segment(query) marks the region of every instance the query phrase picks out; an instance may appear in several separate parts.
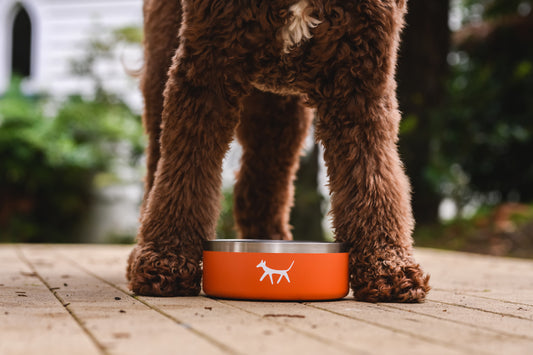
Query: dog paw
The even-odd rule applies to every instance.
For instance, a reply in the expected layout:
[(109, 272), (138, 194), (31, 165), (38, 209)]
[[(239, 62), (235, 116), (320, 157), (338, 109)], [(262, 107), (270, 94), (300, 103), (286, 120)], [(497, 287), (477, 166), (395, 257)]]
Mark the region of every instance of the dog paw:
[(153, 296), (194, 296), (199, 294), (202, 274), (199, 256), (195, 258), (188, 255), (183, 255), (177, 254), (174, 248), (158, 248), (151, 245), (137, 245), (131, 253), (128, 262), (127, 273), (128, 285), (131, 290), (138, 295)]
[(419, 265), (414, 262), (410, 256), (406, 260), (396, 257), (391, 259), (385, 260), (381, 258), (376, 258), (370, 262), (356, 262), (351, 265), (351, 286), (356, 300), (368, 302), (392, 302), (415, 303), (423, 302), (430, 289), (429, 282), (429, 275), (424, 274)]

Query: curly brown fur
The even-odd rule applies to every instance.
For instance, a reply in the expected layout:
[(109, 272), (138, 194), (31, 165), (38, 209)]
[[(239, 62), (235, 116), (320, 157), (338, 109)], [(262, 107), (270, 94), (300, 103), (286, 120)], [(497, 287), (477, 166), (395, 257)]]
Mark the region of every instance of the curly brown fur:
[(237, 137), (243, 147), (242, 167), (238, 174), (234, 192), (234, 216), (241, 237), (260, 239), (293, 239), (289, 228), (289, 219), (293, 198), (293, 182), (298, 165), (301, 148), (312, 119), (312, 112), (304, 106), (301, 98), (297, 96), (289, 96), (285, 97), (273, 94), (254, 91), (254, 93), (245, 99), (241, 120), (237, 128)]
[(202, 272), (197, 261), (201, 255), (195, 255), (190, 251), (198, 248), (188, 248), (180, 252), (174, 245), (162, 246), (151, 243), (136, 246), (129, 257), (127, 274), (131, 285), (136, 285), (134, 291), (139, 294), (146, 295), (162, 296), (193, 295), (198, 294), (200, 290), (200, 284)]
[[(309, 112), (301, 106), (299, 96), (318, 111), (316, 134), (324, 146), (330, 184), (333, 222), (337, 241), (344, 242), (350, 249), (350, 283), (356, 299), (373, 302), (382, 301), (418, 302), (423, 300), (429, 289), (428, 280), (412, 257), (410, 188), (397, 152), (397, 140), (400, 117), (396, 100), (394, 75), (397, 49), (405, 10), (404, 0), (251, 0), (245, 3), (232, 0), (182, 0), (182, 23), (179, 33), (179, 47), (174, 54), (164, 92), (161, 130), (147, 128), (150, 135), (148, 189), (153, 175), (153, 185), (145, 200), (137, 246), (130, 256), (128, 274), (131, 289), (138, 293), (156, 295), (191, 295), (199, 292), (202, 242), (213, 238), (219, 206), (222, 160), (235, 131), (245, 150), (236, 190), (235, 217), (242, 236), (290, 239), (288, 211), (292, 201), (292, 182), (304, 133), (309, 123)], [(177, 1), (163, 2), (148, 0), (145, 4), (146, 38), (173, 47), (172, 31), (176, 29)], [(145, 111), (145, 124), (156, 127), (161, 104), (153, 99), (161, 95), (161, 68), (152, 67), (144, 73), (144, 96), (154, 109)], [(162, 64), (170, 59), (167, 51), (147, 48), (147, 55), (158, 57)], [(299, 33), (288, 33), (296, 22)], [(152, 24), (150, 19), (164, 25), (164, 30)], [(174, 11), (156, 11), (166, 5)], [(153, 148), (159, 138), (160, 150)]]

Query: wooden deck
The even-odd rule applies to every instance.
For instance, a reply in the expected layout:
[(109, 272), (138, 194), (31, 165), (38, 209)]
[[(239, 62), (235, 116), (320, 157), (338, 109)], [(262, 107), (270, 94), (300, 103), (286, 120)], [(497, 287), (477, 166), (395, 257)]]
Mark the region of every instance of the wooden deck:
[(432, 275), (433, 289), (427, 302), (420, 304), (371, 304), (356, 302), (349, 298), (340, 301), (304, 303), (284, 302), (257, 302), (218, 300), (205, 297), (173, 298), (136, 297), (127, 290), (124, 276), (126, 258), (132, 246), (69, 245), (0, 245), (0, 354), (247, 354), (533, 354), (533, 261), (509, 259), (431, 250), (417, 250), (416, 257)]

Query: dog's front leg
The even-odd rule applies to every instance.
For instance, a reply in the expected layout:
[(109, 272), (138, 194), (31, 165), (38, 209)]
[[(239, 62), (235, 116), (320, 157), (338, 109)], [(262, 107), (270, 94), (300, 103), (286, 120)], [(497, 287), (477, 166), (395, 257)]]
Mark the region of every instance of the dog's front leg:
[[(397, 145), (400, 117), (395, 91), (394, 72), (398, 44), (404, 9), (404, 2), (389, 0), (379, 1), (361, 0), (355, 8), (351, 2), (342, 2), (345, 11), (337, 11), (341, 17), (326, 13), (326, 17), (334, 24), (329, 27), (318, 27), (315, 35), (318, 59), (323, 59), (321, 53), (334, 53), (321, 75), (316, 78), (309, 92), (318, 106), (319, 120), (316, 134), (325, 147), (325, 156), (330, 182), (333, 223), (337, 241), (343, 242), (348, 246), (350, 254), (350, 283), (356, 299), (373, 302), (383, 301), (412, 302), (422, 301), (429, 289), (428, 278), (413, 259), (411, 233), (414, 225), (410, 203), (410, 187), (398, 154)], [(331, 28), (346, 30), (348, 35), (339, 38), (338, 42), (326, 42), (337, 33)], [(336, 28), (335, 21), (340, 21)]]
[(219, 208), (222, 161), (232, 139), (239, 114), (235, 85), (231, 86), (221, 77), (227, 72), (207, 60), (194, 61), (189, 57), (187, 47), (181, 46), (173, 62), (164, 94), (165, 98), (162, 118), (161, 147), (161, 157), (158, 164), (153, 187), (150, 193), (142, 216), (137, 245), (130, 256), (127, 275), (130, 287), (136, 294), (165, 296), (178, 295), (196, 295), (200, 292), (202, 243), (214, 237)]
[[(328, 111), (321, 114), (324, 119), (319, 126), (318, 135), (325, 147), (325, 156), (330, 182), (333, 222), (337, 241), (345, 243), (350, 250), (350, 285), (357, 300), (376, 302), (418, 302), (423, 300), (428, 290), (428, 279), (412, 258), (411, 237), (413, 223), (410, 204), (410, 188), (397, 152), (396, 141), (398, 114), (391, 104), (377, 100), (366, 100), (364, 108), (347, 105), (339, 110), (332, 105)], [(342, 126), (330, 122), (323, 124), (332, 114), (337, 119), (341, 118), (365, 116), (372, 119), (358, 122), (346, 120)]]

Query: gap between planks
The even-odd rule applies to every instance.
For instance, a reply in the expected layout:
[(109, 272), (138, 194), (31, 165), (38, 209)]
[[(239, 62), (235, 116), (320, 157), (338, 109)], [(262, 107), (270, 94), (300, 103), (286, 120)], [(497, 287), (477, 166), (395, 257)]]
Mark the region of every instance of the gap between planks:
[[(70, 309), (69, 313), (82, 325), (87, 322), (92, 321), (94, 331), (89, 330), (89, 326), (84, 326), (86, 331), (93, 341), (99, 344), (99, 348), (103, 354), (117, 353), (128, 354), (128, 353), (143, 352), (138, 347), (140, 342), (146, 340), (153, 340), (153, 348), (159, 347), (161, 350), (168, 351), (173, 348), (179, 349), (181, 344), (190, 347), (182, 346), (183, 353), (195, 353), (195, 347), (199, 352), (212, 354), (217, 353), (225, 353), (236, 354), (239, 353), (224, 344), (220, 344), (209, 339), (203, 334), (200, 335), (190, 329), (185, 325), (171, 319), (165, 318), (173, 324), (180, 326), (176, 329), (171, 327), (153, 317), (144, 317), (145, 323), (148, 318), (150, 324), (150, 328), (145, 328), (147, 324), (141, 324), (140, 328), (134, 329), (135, 325), (131, 325), (130, 333), (121, 335), (112, 333), (113, 329), (120, 326), (121, 322), (118, 318), (112, 319), (105, 309), (95, 311), (91, 313), (91, 311), (83, 316), (80, 314), (85, 302), (94, 308), (92, 304), (96, 304), (98, 300), (92, 299), (82, 301), (80, 300), (75, 301), (73, 300), (67, 305)], [(60, 262), (56, 256), (60, 255), (51, 249), (45, 250), (33, 247), (27, 247), (26, 250), (20, 250), (27, 262), (32, 266), (39, 278), (45, 282), (50, 291), (57, 294), (59, 291), (52, 287), (50, 283), (45, 281), (46, 277), (42, 275), (43, 272), (36, 268), (30, 259), (41, 260), (45, 260), (52, 265), (52, 262)], [(160, 333), (161, 342), (156, 339), (150, 339), (145, 329), (151, 330), (151, 328), (162, 329), (166, 332), (166, 335), (173, 335), (174, 338), (185, 337), (185, 345), (176, 340), (170, 337), (162, 338)], [(145, 303), (130, 296), (128, 293), (118, 289), (122, 294), (126, 294), (129, 298), (151, 313), (155, 310)], [(94, 324), (96, 319), (103, 321), (106, 328), (97, 335), (95, 333), (98, 324)], [(96, 290), (80, 290), (80, 286), (70, 292), (84, 293), (91, 292), (96, 293)], [(82, 279), (83, 275), (77, 275), (70, 278), (69, 287), (73, 284), (76, 279)], [(97, 280), (94, 276), (73, 264), (76, 269), (80, 270), (89, 277)], [(139, 311), (139, 307), (130, 307), (127, 311), (136, 310), (138, 314), (142, 314), (142, 310)], [(115, 340), (115, 348), (118, 344), (118, 349), (107, 350), (112, 345), (111, 340)], [(65, 299), (56, 295), (57, 300), (65, 306)], [(116, 291), (116, 287), (105, 283), (106, 287), (111, 288)], [(109, 345), (106, 346), (102, 340), (96, 340), (100, 338), (105, 339)], [(58, 276), (51, 270), (48, 275)], [(134, 343), (137, 347), (130, 344), (123, 344), (129, 341)], [(113, 303), (106, 302), (109, 306), (114, 307)], [(129, 334), (133, 331), (134, 335), (130, 338)], [(108, 290), (108, 298), (112, 299)], [(71, 265), (70, 261), (62, 259)], [(120, 310), (120, 314), (127, 312)], [(78, 311), (75, 309), (78, 304)], [(72, 274), (72, 269), (68, 274)], [(99, 289), (99, 293), (104, 292)], [(218, 348), (218, 352), (213, 350)]]
[[(399, 334), (395, 329), (391, 329), (374, 324), (369, 324), (376, 329), (373, 330), (375, 334), (377, 328), (379, 336), (374, 340), (377, 342), (367, 341), (368, 344), (361, 344), (353, 345), (353, 340), (351, 348), (346, 348), (343, 344), (333, 342), (329, 339), (318, 334), (318, 332), (313, 333), (308, 331), (305, 331), (300, 327), (291, 326), (283, 322), (271, 318), (267, 320), (289, 328), (294, 331), (319, 340), (331, 346), (341, 347), (344, 350), (359, 351), (363, 353), (375, 352), (377, 347), (382, 344), (379, 341), (385, 336), (392, 340), (398, 341), (400, 345), (403, 344), (409, 349), (408, 353), (418, 353), (423, 354), (427, 353), (428, 347), (433, 347), (436, 353), (455, 353), (446, 349), (440, 342), (429, 339), (423, 339), (412, 333), (399, 336), (394, 334)], [(247, 302), (239, 301), (235, 302), (229, 301), (215, 300), (208, 298), (203, 301), (212, 303), (215, 302), (222, 303), (237, 309), (242, 310), (257, 317), (264, 318), (264, 314), (243, 309), (241, 306)], [(356, 338), (361, 327), (370, 323), (363, 321), (351, 319), (355, 323), (350, 325), (353, 332), (347, 335), (350, 337)], [(79, 267), (114, 286), (119, 287), (88, 270), (85, 266), (77, 265)], [(166, 313), (161, 308), (147, 302), (150, 306), (155, 308), (159, 312)], [(337, 317), (335, 313), (328, 310), (321, 310), (321, 311)], [(300, 306), (308, 310), (308, 311), (313, 309), (298, 303), (293, 305)], [(80, 260), (79, 256), (76, 260), (66, 257), (77, 264)], [(266, 302), (259, 302), (254, 305), (269, 304), (273, 304)], [(274, 303), (279, 307), (287, 303), (279, 303)], [(151, 298), (152, 302), (161, 302), (157, 299)], [(421, 340), (422, 344), (427, 343), (426, 346), (418, 346)], [(361, 337), (361, 343), (365, 343), (365, 339)], [(290, 309), (285, 313), (292, 313)], [(350, 299), (349, 303), (356, 302)], [(389, 351), (394, 350), (389, 347)]]
[[(329, 307), (323, 308), (324, 304), (319, 303), (305, 305), (307, 306), (314, 307), (333, 314), (353, 319), (363, 323), (372, 324), (379, 328), (393, 332), (399, 332), (406, 331), (403, 329), (410, 329), (409, 327), (403, 328), (393, 327), (366, 319), (369, 317), (362, 318), (351, 315), (348, 316), (341, 312), (337, 312)], [(479, 328), (474, 324), (467, 323), (463, 324), (457, 321), (435, 316), (430, 314), (429, 315), (421, 311), (415, 311), (408, 309), (404, 309), (405, 306), (377, 305), (368, 305), (369, 307), (388, 308), (394, 308), (397, 310), (395, 311), (412, 313), (422, 317), (432, 317), (440, 321), (444, 321), (462, 326)], [(439, 301), (430, 299), (429, 302), (433, 302), (437, 304), (445, 304), (451, 307), (461, 307), (468, 310), (500, 315), (503, 317), (512, 317), (526, 321), (530, 321), (530, 319), (510, 314), (504, 314), (480, 308), (466, 306), (459, 304)], [(94, 277), (98, 277), (99, 280), (106, 283), (114, 288), (131, 296), (128, 292), (115, 285), (111, 282), (103, 279), (88, 271), (88, 269), (81, 266), (73, 259), (65, 256), (64, 253), (60, 253), (75, 266), (79, 268), (83, 268), (84, 272), (89, 273)], [(520, 303), (498, 299), (495, 299), (474, 294), (459, 293), (459, 294), (473, 298), (484, 299), (496, 302), (505, 302), (511, 304), (521, 304), (527, 306), (527, 304)], [(152, 308), (156, 311), (167, 317), (174, 317), (156, 306), (146, 301), (145, 306)], [(444, 344), (447, 346), (451, 345), (447, 342), (429, 337), (426, 341), (427, 341), (433, 344)], [(407, 335), (414, 339), (423, 340), (424, 336), (416, 332), (407, 332)], [(269, 320), (293, 329), (294, 330), (295, 326), (285, 324), (279, 320), (269, 319)], [(484, 329), (482, 330), (487, 330), (494, 333), (495, 331), (498, 335), (509, 336), (508, 332), (499, 332), (492, 329)], [(451, 295), (453, 293), (457, 294), (457, 292), (451, 290), (438, 288), (436, 291), (447, 292)], [(235, 303), (242, 306), (236, 306), (230, 302), (225, 302), (230, 306), (243, 309), (242, 308), (243, 303)], [(458, 349), (467, 352), (471, 350), (471, 347), (464, 348), (461, 344)], [(56, 247), (54, 248), (50, 248), (50, 251), (66, 250)], [(300, 333), (306, 333), (303, 330), (296, 328)], [(141, 298), (136, 298), (139, 302), (143, 302)], [(252, 313), (260, 316), (260, 313)], [(366, 305), (359, 305), (364, 308)], [(122, 251), (117, 254), (120, 254), (125, 251)], [(325, 342), (323, 338), (321, 342)], [(475, 352), (479, 352), (478, 348)]]
[[(469, 347), (465, 347), (460, 344), (457, 344), (437, 338), (427, 337), (415, 332), (408, 332), (398, 328), (399, 327), (391, 327), (386, 324), (382, 324), (370, 321), (365, 318), (351, 318), (361, 323), (366, 323), (381, 329), (386, 330), (390, 333), (400, 333), (408, 336), (419, 341), (427, 342), (429, 344), (445, 346), (451, 347), (464, 352), (471, 350)], [(226, 304), (230, 304), (239, 309), (243, 309), (242, 305), (247, 303), (239, 302), (231, 302), (226, 302)], [(336, 316), (338, 315), (347, 316), (343, 314), (337, 314), (337, 312), (333, 312), (329, 309), (320, 309), (322, 310)], [(256, 312), (249, 312), (258, 316), (261, 316), (261, 314)], [(302, 332), (301, 328), (293, 328), (300, 332)], [(354, 300), (349, 300), (350, 304), (354, 304)], [(362, 304), (360, 304), (361, 307), (366, 307)], [(252, 308), (252, 309), (257, 308), (257, 306)], [(307, 332), (308, 336), (311, 334)], [(323, 341), (329, 341), (324, 339), (323, 339)], [(316, 336), (316, 334), (312, 336)]]
[[(473, 292), (466, 292), (458, 292), (458, 294), (466, 295), (492, 301), (496, 301), (504, 303), (512, 304), (522, 306), (533, 307), (533, 300), (529, 303), (520, 302), (507, 300), (495, 297), (482, 296), (482, 295), (472, 293)], [(533, 293), (532, 296), (533, 298)]]
[[(162, 315), (186, 327), (192, 331), (200, 335), (205, 336), (205, 334), (175, 317), (157, 306), (144, 300), (142, 296), (135, 295), (109, 281), (90, 271), (77, 263), (73, 259), (60, 255), (80, 269), (103, 282), (131, 297), (135, 299)], [(304, 334), (312, 338), (314, 338), (330, 346), (339, 347), (343, 349), (347, 353), (352, 353), (356, 349), (344, 347), (341, 345), (333, 343), (331, 340), (321, 337), (317, 337), (316, 335), (291, 327), (286, 324), (280, 323), (270, 319), (269, 321), (291, 328), (297, 332)], [(209, 302), (214, 302), (224, 304), (224, 302), (220, 300), (210, 298), (200, 295), (199, 297)], [(229, 349), (222, 343), (212, 339), (212, 340), (234, 353), (238, 353), (237, 351)], [(257, 316), (258, 315), (247, 311), (247, 313)], [(238, 309), (240, 308), (230, 305), (230, 307)]]
[(77, 324), (88, 337), (100, 352), (105, 355), (109, 355), (109, 353), (106, 349), (98, 340), (94, 335), (85, 325), (81, 320), (70, 307), (69, 308), (70, 303), (65, 302), (58, 293), (42, 276), (38, 271), (33, 263), (28, 260), (22, 251), (20, 247), (16, 247), (15, 251), (20, 260), (28, 266), (40, 281), (52, 294), (57, 300), (66, 310)]
[[(473, 324), (468, 322), (436, 315), (437, 313), (430, 314), (427, 312), (422, 312), (411, 309), (406, 309), (399, 306), (388, 304), (381, 304), (381, 306), (401, 311), (433, 318), (443, 321), (448, 322), (459, 324), (472, 328), (477, 329), (482, 329), (493, 333), (496, 335), (502, 335), (513, 338), (522, 339), (533, 341), (533, 337), (529, 334), (517, 334), (490, 327), (477, 324)], [(445, 305), (449, 307), (459, 307), (474, 311), (479, 311), (489, 313), (497, 316), (503, 317), (508, 316), (500, 313), (487, 311), (480, 309), (470, 307), (462, 306), (451, 303), (447, 303), (436, 301), (428, 300), (428, 303), (433, 303), (438, 304)], [(530, 321), (525, 318), (520, 318), (509, 315), (511, 317), (523, 320)]]
[[(201, 331), (194, 326), (189, 324), (185, 321), (175, 316), (170, 314), (153, 303), (162, 302), (166, 302), (169, 298), (151, 298), (131, 295), (125, 288), (117, 285), (113, 282), (101, 277), (95, 273), (79, 263), (79, 258), (75, 260), (61, 253), (55, 255), (59, 255), (64, 259), (74, 266), (111, 287), (135, 299), (160, 314), (181, 324), (185, 324), (189, 330), (207, 337), (206, 333)], [(309, 343), (310, 345), (309, 350), (313, 353), (319, 353), (318, 350), (313, 351), (313, 347), (323, 348), (321, 351), (329, 351), (329, 353), (355, 353), (352, 351), (348, 351), (330, 342), (325, 343), (323, 347), (317, 344), (321, 343), (321, 339), (301, 337), (302, 343)], [(192, 297), (189, 301), (195, 300), (197, 302), (214, 302), (218, 303), (218, 301), (202, 297)], [(229, 349), (227, 346), (225, 347), (231, 351), (231, 353), (247, 353), (246, 349), (240, 350), (233, 348)], [(283, 338), (288, 345), (291, 336), (289, 334)], [(210, 336), (207, 336), (221, 346), (225, 346), (222, 342), (215, 340)], [(258, 317), (256, 318), (262, 322), (266, 321), (270, 323), (272, 322)], [(288, 346), (278, 345), (279, 349), (287, 347)], [(149, 302), (145, 299), (151, 299), (153, 302)], [(285, 353), (290, 353), (288, 348)], [(255, 319), (247, 319), (251, 321)], [(173, 298), (176, 300), (180, 298)]]
[(2, 311), (0, 325), (0, 353), (5, 354), (22, 354), (20, 355), (43, 353), (66, 354), (72, 353), (83, 354), (101, 354), (101, 352), (76, 322), (65, 308), (43, 283), (39, 279), (36, 274), (17, 254), (16, 248), (9, 246), (1, 246), (0, 251), (1, 270), (0, 275), (0, 307)]
[[(503, 303), (507, 303), (519, 306), (516, 310), (520, 310), (529, 312), (530, 317), (526, 317), (522, 315), (518, 315), (515, 313), (506, 312), (502, 311), (496, 311), (485, 308), (466, 305), (467, 304), (461, 304), (434, 298), (427, 300), (427, 302), (445, 305), (460, 307), (472, 310), (489, 313), (496, 315), (513, 318), (524, 320), (528, 321), (533, 322), (533, 312), (529, 308), (532, 308), (529, 305), (512, 302), (507, 302), (490, 298), (481, 297), (474, 295), (452, 291), (444, 290), (433, 290), (432, 293), (433, 293), (432, 297), (434, 297), (436, 292), (445, 293), (446, 296), (442, 295), (442, 297), (446, 297), (453, 298), (453, 296), (457, 296), (472, 300), (477, 298), (479, 300), (483, 300), (493, 302), (495, 301)], [(490, 308), (490, 305), (484, 304), (484, 306)], [(522, 308), (521, 306), (526, 306), (527, 308)]]

